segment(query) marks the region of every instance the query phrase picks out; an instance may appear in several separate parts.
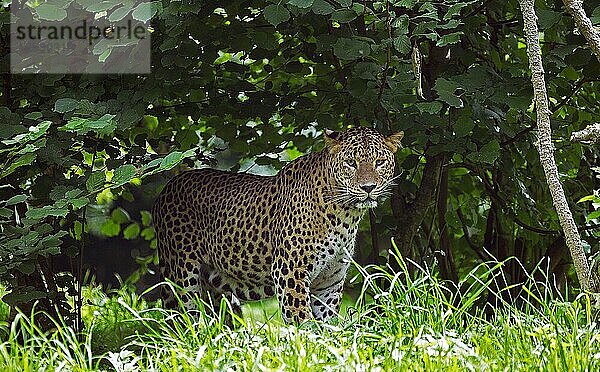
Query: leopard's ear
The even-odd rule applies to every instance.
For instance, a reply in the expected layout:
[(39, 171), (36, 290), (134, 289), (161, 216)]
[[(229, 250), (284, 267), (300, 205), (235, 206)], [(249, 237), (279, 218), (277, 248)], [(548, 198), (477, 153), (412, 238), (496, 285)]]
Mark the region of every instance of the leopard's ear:
[(333, 141), (337, 142), (339, 137), (340, 133), (327, 128), (326, 128), (324, 132), (325, 136), (325, 140), (326, 142)]
[(401, 145), (401, 141), (404, 136), (404, 132), (403, 131), (399, 131), (399, 132), (393, 134), (389, 136), (385, 139), (385, 143), (390, 150), (395, 153), (400, 147)]
[(339, 151), (340, 146), (340, 142), (338, 139), (340, 133), (338, 132), (333, 131), (329, 129), (325, 129), (324, 135), (324, 139), (326, 147), (328, 148), (331, 153), (335, 153)]

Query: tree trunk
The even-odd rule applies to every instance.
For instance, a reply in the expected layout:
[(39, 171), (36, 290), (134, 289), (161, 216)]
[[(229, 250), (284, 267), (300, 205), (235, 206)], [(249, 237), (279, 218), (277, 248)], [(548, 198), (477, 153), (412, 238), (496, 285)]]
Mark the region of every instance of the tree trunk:
[(534, 8), (534, 0), (520, 0), (520, 6), (523, 14), (524, 24), (524, 29), (527, 39), (527, 52), (532, 76), (531, 76), (534, 92), (534, 96), (537, 118), (537, 139), (535, 143), (551, 194), (554, 206), (558, 214), (560, 224), (565, 235), (566, 243), (570, 251), (581, 287), (584, 291), (598, 292), (599, 287), (597, 277), (591, 272), (578, 230), (569, 207), (559, 176), (557, 167), (554, 157), (554, 150), (551, 136), (550, 113), (545, 83), (538, 33), (537, 18)]
[(446, 220), (448, 197), (448, 168), (446, 159), (443, 160), (439, 184), (439, 189), (437, 203), (437, 213), (440, 244), (439, 248), (434, 251), (438, 262), (441, 278), (452, 281), (457, 287), (459, 280), (453, 257), (451, 242), (448, 231)]
[(374, 212), (371, 208), (369, 211), (370, 232), (372, 247), (368, 259), (368, 264), (379, 265), (379, 259), (380, 255), (379, 246), (379, 238), (377, 230), (377, 226), (376, 217)]
[[(441, 168), (443, 163), (444, 155), (439, 154), (434, 156), (426, 156), (426, 163), (424, 167), (422, 180), (414, 201), (409, 203), (405, 201), (397, 186), (392, 196), (392, 209), (397, 222), (397, 228), (393, 238), (400, 254), (405, 258), (415, 258), (413, 251), (413, 241), (418, 229), (421, 224), (429, 206), (434, 203), (435, 193), (440, 178)], [(399, 268), (395, 259), (390, 255), (388, 259), (388, 264), (397, 272)]]

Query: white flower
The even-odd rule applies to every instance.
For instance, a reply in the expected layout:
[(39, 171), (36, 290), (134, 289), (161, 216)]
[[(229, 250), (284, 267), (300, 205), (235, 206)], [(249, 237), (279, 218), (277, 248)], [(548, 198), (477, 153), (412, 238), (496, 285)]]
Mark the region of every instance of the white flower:
[(137, 364), (140, 358), (136, 356), (132, 351), (125, 349), (118, 353), (110, 352), (106, 358), (110, 362), (117, 372), (136, 372), (140, 371)]

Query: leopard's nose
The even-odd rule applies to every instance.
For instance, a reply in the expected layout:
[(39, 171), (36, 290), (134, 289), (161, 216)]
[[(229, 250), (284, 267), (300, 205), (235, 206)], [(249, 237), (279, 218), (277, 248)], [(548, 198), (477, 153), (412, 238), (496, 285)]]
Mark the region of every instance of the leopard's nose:
[(375, 189), (376, 185), (371, 183), (372, 184), (366, 184), (360, 185), (360, 188), (364, 191), (368, 193), (369, 193)]

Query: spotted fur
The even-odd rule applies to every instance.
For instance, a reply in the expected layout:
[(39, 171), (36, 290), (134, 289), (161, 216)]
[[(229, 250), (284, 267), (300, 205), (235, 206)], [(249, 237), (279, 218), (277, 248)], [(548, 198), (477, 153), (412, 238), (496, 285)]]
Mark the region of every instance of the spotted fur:
[[(179, 285), (189, 294), (196, 294), (209, 302), (224, 296), (235, 303), (262, 299), (277, 295), (285, 321), (301, 321), (311, 318), (325, 320), (337, 314), (344, 282), (353, 252), (359, 222), (367, 209), (376, 206), (378, 199), (388, 195), (393, 181), (394, 155), (403, 136), (402, 132), (386, 137), (369, 128), (355, 128), (339, 133), (328, 133), (325, 149), (296, 159), (283, 168), (279, 174), (269, 177), (240, 173), (230, 173), (209, 169), (188, 171), (171, 180), (159, 196), (153, 209), (153, 219), (157, 235), (161, 273)], [(185, 307), (193, 306), (189, 296)]]

